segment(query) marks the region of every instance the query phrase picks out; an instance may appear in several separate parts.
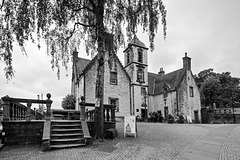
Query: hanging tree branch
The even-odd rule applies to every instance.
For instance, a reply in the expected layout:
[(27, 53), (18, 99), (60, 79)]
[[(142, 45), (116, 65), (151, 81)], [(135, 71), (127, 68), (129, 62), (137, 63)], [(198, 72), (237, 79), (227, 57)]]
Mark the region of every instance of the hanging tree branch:
[(0, 9), (1, 11), (4, 4), (4, 1), (6, 0), (2, 0), (2, 3)]
[(89, 1), (91, 4), (93, 8), (94, 11), (96, 9), (96, 5), (93, 0), (89, 0)]
[(83, 23), (77, 22), (74, 24), (74, 27), (72, 31), (71, 31), (69, 36), (63, 39), (67, 40), (71, 38), (75, 32), (77, 24), (78, 25), (80, 25), (84, 27), (94, 27), (97, 25), (93, 24), (88, 25)]

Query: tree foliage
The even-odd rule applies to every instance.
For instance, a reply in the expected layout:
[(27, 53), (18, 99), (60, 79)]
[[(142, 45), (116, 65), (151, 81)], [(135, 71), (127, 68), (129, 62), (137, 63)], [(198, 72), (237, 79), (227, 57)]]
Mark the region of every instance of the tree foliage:
[[(58, 68), (57, 74), (59, 77), (61, 62), (64, 67), (69, 62), (71, 53), (83, 42), (87, 53), (93, 55), (98, 52), (98, 62), (96, 86), (96, 98), (100, 98), (100, 107), (96, 111), (96, 124), (93, 126), (100, 127), (96, 129), (97, 136), (103, 140), (103, 123), (104, 75), (105, 54), (109, 54), (113, 51), (106, 52), (107, 35), (113, 35), (112, 42), (113, 40), (112, 50), (116, 52), (118, 48), (124, 44), (124, 34), (126, 34), (128, 41), (135, 35), (139, 26), (141, 26), (144, 32), (148, 32), (150, 45), (150, 49), (154, 50), (154, 40), (158, 27), (160, 16), (163, 27), (163, 36), (166, 37), (166, 10), (162, 0), (26, 0), (18, 1), (9, 0), (2, 2), (0, 19), (4, 22), (0, 24), (0, 58), (6, 63), (5, 74), (7, 79), (11, 78), (14, 74), (12, 66), (12, 62), (13, 42), (16, 41), (26, 55), (25, 42), (31, 40), (37, 42), (39, 47), (41, 38), (45, 40), (47, 47), (47, 52), (52, 58), (51, 63), (53, 69)], [(126, 32), (122, 31), (126, 26)], [(33, 34), (37, 34), (36, 38)]]
[(63, 98), (62, 103), (62, 108), (65, 109), (75, 109), (75, 106), (76, 100), (74, 96), (70, 94), (69, 94), (64, 97), (66, 98)]
[(5, 67), (4, 71), (7, 79), (11, 79), (14, 74), (12, 65), (13, 43), (15, 40), (21, 49), (26, 55), (25, 46), (26, 42), (30, 40), (33, 42), (37, 43), (39, 48), (41, 47), (40, 40), (44, 39), (47, 46), (47, 52), (52, 58), (51, 63), (53, 68), (57, 68), (58, 77), (60, 71), (59, 69), (61, 65), (66, 66), (70, 59), (69, 58), (73, 50), (79, 47), (80, 43), (84, 43), (87, 53), (92, 55), (103, 46), (99, 47), (101, 44), (103, 36), (103, 32), (108, 32), (114, 35), (114, 49), (116, 50), (125, 43), (123, 28), (126, 27), (126, 34), (129, 41), (135, 33), (136, 34), (138, 26), (141, 26), (144, 31), (148, 32), (151, 51), (154, 49), (154, 40), (158, 27), (160, 16), (163, 27), (163, 36), (166, 37), (166, 10), (162, 0), (85, 0), (24, 0), (20, 1), (8, 0), (3, 0), (0, 6), (0, 21), (2, 22), (0, 25), (0, 59), (5, 63)]
[(200, 89), (201, 99), (202, 104), (206, 106), (212, 106), (214, 102), (215, 103), (220, 107), (228, 107), (239, 106), (240, 98), (240, 78), (232, 77), (230, 72), (217, 73), (213, 72), (213, 69), (207, 69), (202, 71), (197, 75), (195, 75), (196, 80), (197, 84)]

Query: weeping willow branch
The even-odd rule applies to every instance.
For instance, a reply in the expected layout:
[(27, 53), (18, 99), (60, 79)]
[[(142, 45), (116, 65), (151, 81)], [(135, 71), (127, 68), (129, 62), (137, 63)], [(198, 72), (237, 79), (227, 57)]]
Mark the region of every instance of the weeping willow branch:
[(4, 0), (2, 0), (2, 3), (0, 9), (1, 11), (4, 4)]
[(77, 25), (80, 25), (84, 27), (95, 27), (97, 26), (93, 24), (91, 25), (83, 24), (85, 23), (76, 22), (74, 25), (74, 27), (72, 31), (71, 31), (69, 36), (63, 39), (68, 40), (69, 39), (74, 35), (76, 28)]

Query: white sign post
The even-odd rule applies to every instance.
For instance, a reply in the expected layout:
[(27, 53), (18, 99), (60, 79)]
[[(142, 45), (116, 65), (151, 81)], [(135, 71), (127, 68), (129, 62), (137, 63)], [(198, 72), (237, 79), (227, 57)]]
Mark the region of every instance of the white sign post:
[(134, 116), (125, 116), (124, 119), (124, 138), (126, 135), (133, 136), (136, 138), (137, 134), (137, 132), (136, 117)]

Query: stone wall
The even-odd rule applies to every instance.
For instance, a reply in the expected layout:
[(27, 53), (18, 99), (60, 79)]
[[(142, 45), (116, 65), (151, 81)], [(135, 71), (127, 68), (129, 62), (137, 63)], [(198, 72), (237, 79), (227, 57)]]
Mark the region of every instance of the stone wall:
[[(194, 121), (195, 117), (194, 112), (197, 112), (198, 114), (199, 119), (201, 122), (201, 106), (200, 93), (198, 88), (196, 84), (193, 76), (191, 72), (192, 71), (187, 71), (187, 88), (188, 86), (187, 91), (188, 101), (187, 105), (189, 109), (189, 114), (192, 118)], [(189, 92), (191, 91), (189, 91), (190, 89), (189, 88), (190, 86), (193, 87), (193, 97), (190, 97)]]
[[(207, 108), (203, 108), (201, 109), (202, 123), (209, 124), (229, 124), (234, 123), (235, 120), (235, 123), (240, 123), (240, 114), (224, 113), (215, 113), (214, 110), (212, 110)], [(231, 108), (230, 109), (231, 111)]]
[(28, 122), (24, 121), (4, 121), (2, 122), (3, 128), (3, 132), (5, 132), (5, 138), (4, 140), (6, 145), (21, 144), (41, 144), (42, 142), (43, 129), (44, 125), (44, 121), (32, 121)]
[[(104, 104), (109, 104), (110, 100), (110, 98), (118, 99), (119, 111), (120, 112), (116, 112), (116, 116), (126, 115), (130, 115), (130, 82), (126, 74), (120, 64), (116, 60), (117, 80), (117, 85), (111, 85), (110, 82), (110, 70), (108, 61), (107, 60), (105, 61), (104, 84)], [(95, 103), (95, 92), (96, 86), (97, 66), (97, 61), (88, 71), (85, 76), (85, 84), (86, 82), (85, 89), (85, 94), (86, 94), (85, 98), (87, 103)], [(106, 54), (106, 59), (107, 59), (107, 55)]]
[[(170, 91), (172, 92), (168, 92), (168, 95), (166, 99), (167, 99), (166, 101), (166, 105), (168, 108), (169, 115), (170, 114), (175, 115), (177, 113), (176, 108), (176, 91)], [(164, 114), (164, 109), (165, 105), (164, 101), (163, 94), (158, 94), (160, 95), (156, 95), (153, 97), (154, 103), (153, 102), (154, 107), (154, 111), (160, 111), (161, 109), (161, 112), (164, 118), (166, 118)]]

